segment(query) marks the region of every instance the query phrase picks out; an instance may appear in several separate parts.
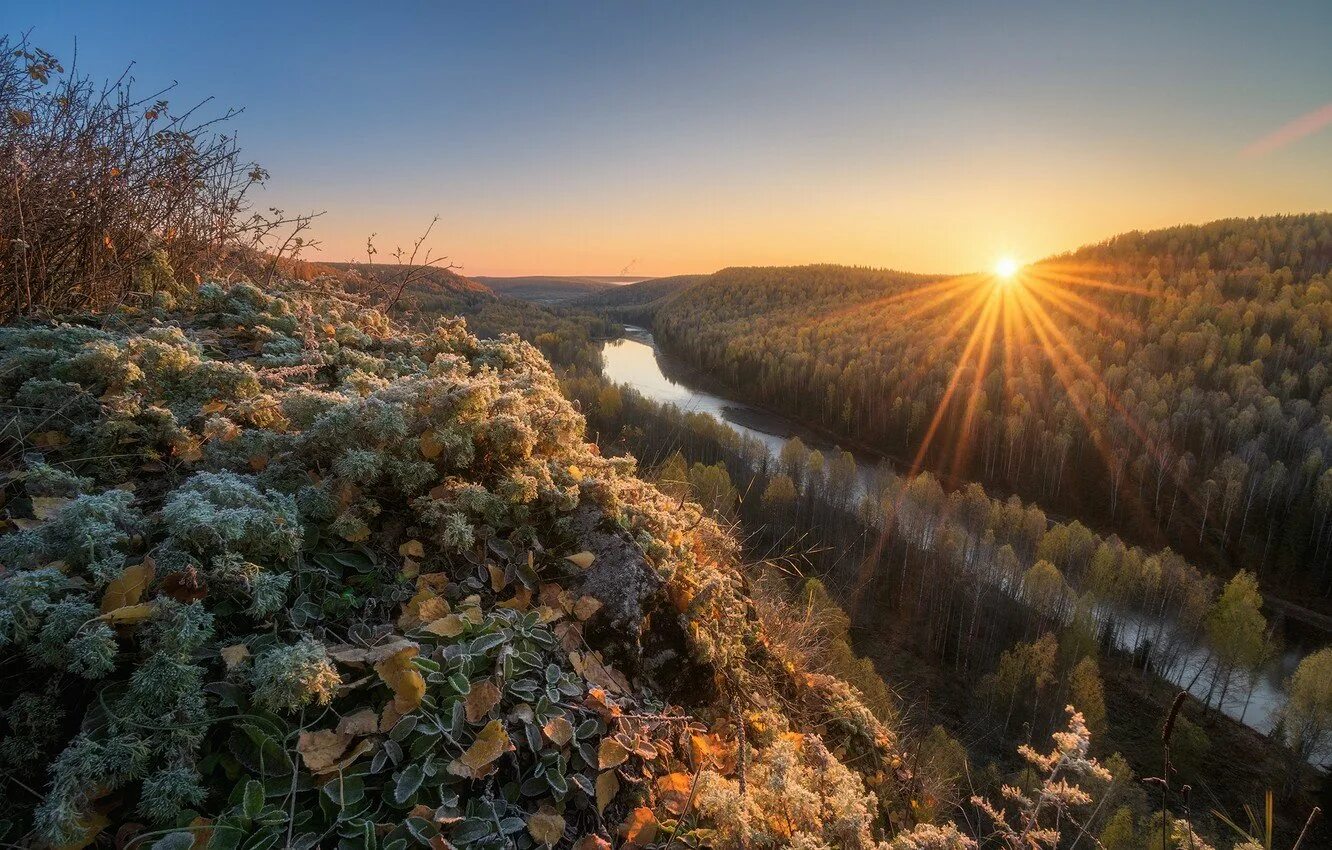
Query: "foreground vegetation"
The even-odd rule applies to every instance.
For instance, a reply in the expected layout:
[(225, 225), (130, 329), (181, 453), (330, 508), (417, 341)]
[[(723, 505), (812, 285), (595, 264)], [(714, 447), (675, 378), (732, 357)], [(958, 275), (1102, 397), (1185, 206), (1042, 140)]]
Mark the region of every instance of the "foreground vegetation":
[[(73, 325), (12, 326), (0, 333), (8, 427), (10, 531), (0, 539), (5, 739), (7, 841), (31, 834), (58, 845), (85, 845), (104, 832), (142, 840), (184, 832), (211, 836), (209, 846), (401, 846), (438, 837), (475, 846), (553, 844), (599, 834), (649, 844), (656, 829), (714, 842), (809, 839), (854, 847), (909, 817), (896, 740), (843, 682), (795, 668), (758, 625), (729, 540), (713, 523), (632, 477), (630, 462), (605, 460), (582, 441), (582, 425), (534, 350), (512, 339), (484, 343), (449, 320), (416, 334), (333, 292), (301, 297), (207, 285), (187, 312), (151, 309)], [(804, 795), (805, 806), (777, 824), (746, 813), (763, 805), (768, 781), (775, 795)], [(736, 781), (753, 786), (747, 803), (733, 798)]]

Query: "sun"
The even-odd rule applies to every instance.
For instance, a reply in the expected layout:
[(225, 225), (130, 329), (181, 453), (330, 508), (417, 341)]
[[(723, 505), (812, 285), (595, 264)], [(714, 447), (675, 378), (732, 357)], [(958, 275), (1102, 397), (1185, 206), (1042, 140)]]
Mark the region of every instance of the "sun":
[(995, 275), (1002, 281), (1010, 281), (1016, 274), (1019, 267), (1016, 261), (1010, 257), (1003, 257), (998, 260), (995, 265), (994, 270)]

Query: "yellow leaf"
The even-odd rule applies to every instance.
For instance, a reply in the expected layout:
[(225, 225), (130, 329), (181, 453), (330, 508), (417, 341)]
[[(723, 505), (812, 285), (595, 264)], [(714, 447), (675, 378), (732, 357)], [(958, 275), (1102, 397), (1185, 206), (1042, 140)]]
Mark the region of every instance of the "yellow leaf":
[(399, 648), (393, 655), (374, 665), (375, 671), (394, 693), (393, 707), (400, 714), (407, 714), (420, 706), (425, 693), (425, 680), (411, 661), (418, 653), (418, 647), (412, 643)]
[(534, 840), (541, 844), (553, 846), (562, 838), (565, 827), (565, 819), (551, 807), (547, 805), (541, 807), (540, 811), (529, 816), (527, 822), (527, 828)]
[(444, 617), (434, 620), (423, 626), (422, 630), (442, 637), (451, 638), (462, 634), (465, 628), (464, 620), (456, 614), (450, 614)]
[(674, 815), (679, 816), (683, 814), (688, 802), (693, 781), (689, 775), (681, 772), (673, 772), (658, 778), (656, 783), (658, 797), (661, 803), (667, 811)]
[(406, 579), (412, 579), (417, 577), (420, 573), (420, 564), (417, 560), (410, 558), (404, 558), (402, 568), (399, 575)]
[(481, 722), (499, 702), (501, 697), (499, 689), (489, 679), (477, 684), (473, 685), (465, 700), (465, 707), (467, 722), (474, 724)]
[(202, 406), (201, 413), (209, 415), (224, 412), (227, 408), (226, 403), (218, 400), (213, 400), (206, 403)]
[(637, 807), (629, 816), (623, 825), (621, 830), (628, 843), (644, 846), (652, 843), (656, 837), (658, 826), (656, 819), (651, 809), (646, 807)]
[(520, 585), (515, 590), (513, 597), (507, 600), (497, 603), (497, 607), (511, 609), (517, 611), (525, 611), (530, 607), (532, 596), (532, 591), (526, 587)]
[(499, 593), (504, 588), (507, 583), (504, 570), (492, 564), (488, 563), (486, 565), (489, 572), (492, 589), (495, 593)]
[(306, 767), (314, 773), (320, 773), (328, 770), (336, 763), (346, 750), (353, 736), (333, 730), (320, 730), (311, 732), (301, 732), (298, 738), (297, 749)]
[(139, 622), (149, 617), (153, 609), (153, 603), (139, 603), (137, 604), (118, 608), (101, 615), (97, 619), (109, 622), (114, 625), (130, 624)]
[(556, 715), (542, 727), (546, 736), (559, 747), (565, 746), (572, 739), (574, 732), (572, 724), (563, 715)]
[(602, 606), (602, 602), (596, 598), (588, 595), (581, 596), (573, 607), (573, 612), (580, 621), (585, 621), (595, 614)]
[(441, 455), (444, 447), (435, 436), (434, 431), (426, 431), (421, 436), (419, 440), (419, 446), (420, 452), (424, 458), (433, 460)]
[(425, 554), (423, 545), (421, 541), (416, 539), (412, 539), (400, 545), (398, 551), (401, 556), (415, 558), (419, 559), (424, 557)]
[(596, 796), (598, 813), (603, 815), (605, 809), (618, 793), (620, 789), (620, 782), (615, 770), (606, 770), (598, 775), (596, 782)]
[(571, 465), (566, 469), (569, 475), (575, 482), (581, 482), (585, 476), (583, 472), (577, 465)]
[(44, 522), (49, 520), (73, 500), (68, 498), (58, 497), (32, 497), (32, 511), (36, 520)]
[(515, 749), (502, 721), (492, 720), (483, 728), (467, 751), (458, 759), (459, 763), (470, 772), (468, 775), (475, 776), (505, 753)]
[(379, 731), (379, 716), (372, 708), (363, 708), (358, 711), (344, 717), (338, 723), (337, 732), (346, 735), (359, 736), (370, 735)]
[(327, 768), (324, 773), (342, 772), (363, 754), (373, 751), (377, 745), (375, 740), (370, 738), (362, 738), (338, 760)]
[(125, 568), (119, 576), (108, 584), (101, 603), (101, 612), (105, 613), (138, 603), (155, 575), (155, 566), (151, 558), (146, 558), (142, 563)]
[(598, 761), (600, 769), (614, 768), (625, 762), (630, 752), (615, 739), (607, 737), (602, 739), (598, 752)]
[(227, 670), (232, 670), (240, 664), (252, 654), (244, 643), (230, 646), (220, 649), (220, 654)]
[(583, 551), (572, 555), (566, 556), (566, 559), (577, 566), (581, 569), (585, 570), (589, 568), (595, 560), (595, 556), (590, 551)]

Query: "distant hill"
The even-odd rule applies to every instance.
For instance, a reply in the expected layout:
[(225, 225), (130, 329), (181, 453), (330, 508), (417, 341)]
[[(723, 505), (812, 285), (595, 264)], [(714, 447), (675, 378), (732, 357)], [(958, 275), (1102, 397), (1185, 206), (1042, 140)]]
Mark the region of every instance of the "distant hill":
[(707, 279), (709, 275), (682, 275), (645, 280), (588, 294), (569, 302), (568, 306), (600, 312), (617, 321), (646, 326), (651, 324), (652, 317), (658, 307), (667, 299)]
[[(490, 288), (450, 269), (435, 267), (429, 267), (412, 273), (413, 280), (407, 289), (419, 300), (429, 300), (439, 298), (489, 299), (496, 296)], [(332, 275), (347, 282), (350, 288), (355, 290), (372, 282), (380, 284), (391, 283), (405, 275), (410, 267), (396, 264), (335, 262), (331, 263), (310, 263), (306, 265), (331, 271)]]
[(481, 276), (473, 278), (498, 294), (542, 304), (555, 304), (567, 302), (587, 296), (613, 290), (623, 285), (643, 281), (641, 276), (538, 276), (503, 277)]

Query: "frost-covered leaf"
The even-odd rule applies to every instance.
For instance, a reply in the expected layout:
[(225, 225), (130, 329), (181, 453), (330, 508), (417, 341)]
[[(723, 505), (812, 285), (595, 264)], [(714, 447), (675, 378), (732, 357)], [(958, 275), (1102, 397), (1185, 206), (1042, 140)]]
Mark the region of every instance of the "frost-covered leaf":
[(596, 557), (589, 551), (582, 551), (572, 555), (566, 556), (566, 560), (583, 570), (589, 569)]
[(620, 791), (620, 782), (615, 770), (606, 770), (599, 774), (596, 783), (596, 800), (598, 813), (603, 815), (605, 809)]
[(320, 773), (329, 770), (345, 752), (353, 736), (333, 730), (317, 730), (300, 732), (296, 749), (307, 769), (314, 773)]
[(602, 769), (617, 767), (625, 762), (629, 755), (629, 751), (618, 741), (613, 738), (607, 737), (601, 741), (598, 751), (598, 766)]
[(547, 722), (543, 727), (543, 731), (548, 738), (559, 747), (565, 746), (572, 739), (574, 732), (572, 725), (563, 715), (558, 715)]
[(465, 700), (465, 706), (467, 721), (473, 724), (481, 722), (500, 701), (501, 693), (492, 681), (486, 680), (479, 683), (473, 684)]
[(689, 775), (681, 772), (672, 772), (657, 779), (656, 785), (658, 799), (663, 807), (672, 814), (680, 816), (686, 808), (692, 786), (692, 780)]
[(498, 720), (492, 720), (481, 731), (468, 749), (457, 761), (474, 776), (505, 753), (513, 750), (514, 746), (502, 722)]
[(151, 558), (145, 558), (143, 562), (125, 568), (119, 576), (108, 584), (103, 596), (101, 607), (103, 614), (117, 609), (137, 604), (141, 599), (155, 575), (155, 564)]
[(220, 650), (220, 654), (227, 670), (231, 670), (235, 668), (251, 655), (249, 648), (243, 643), (225, 647)]
[(543, 806), (538, 812), (528, 816), (527, 823), (527, 828), (532, 837), (540, 844), (551, 846), (555, 845), (562, 837), (565, 829), (565, 819), (550, 806)]
[(632, 811), (622, 826), (621, 831), (628, 843), (644, 846), (652, 843), (655, 839), (658, 829), (658, 824), (654, 814), (650, 808), (644, 807), (639, 807)]

